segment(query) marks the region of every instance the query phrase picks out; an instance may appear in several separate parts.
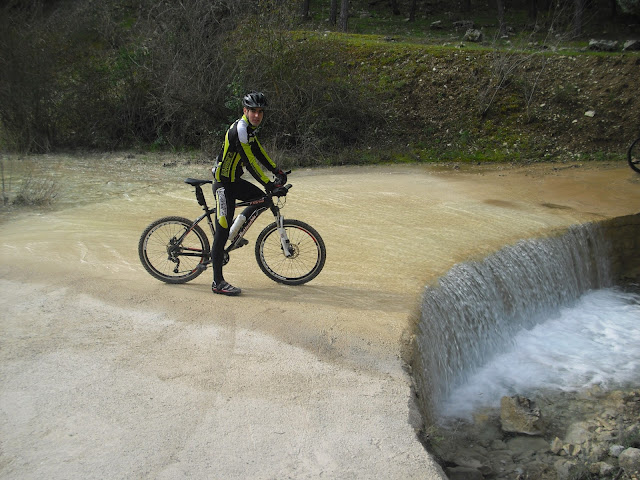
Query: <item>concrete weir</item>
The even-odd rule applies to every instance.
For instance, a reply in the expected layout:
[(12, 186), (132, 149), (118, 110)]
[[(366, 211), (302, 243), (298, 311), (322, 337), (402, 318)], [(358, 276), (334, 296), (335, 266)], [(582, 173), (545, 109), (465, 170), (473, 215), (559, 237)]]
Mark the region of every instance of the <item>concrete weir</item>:
[[(151, 278), (140, 264), (136, 248), (141, 231), (152, 221), (167, 214), (196, 218), (200, 210), (183, 178), (210, 178), (209, 165), (179, 161), (163, 162), (116, 154), (72, 157), (49, 155), (29, 159), (33, 175), (40, 173), (62, 184), (56, 208), (3, 216), (0, 237), (0, 393), (0, 477), (28, 479), (107, 478), (206, 479), (340, 478), (443, 479), (443, 472), (416, 437), (422, 422), (412, 397), (412, 383), (405, 361), (425, 285), (433, 284), (456, 264), (482, 259), (505, 246), (588, 222), (611, 222), (611, 232), (628, 228), (621, 218), (639, 212), (640, 177), (623, 164), (554, 164), (518, 166), (380, 166), (296, 170), (288, 177), (293, 186), (282, 214), (308, 223), (320, 231), (329, 253), (323, 272), (306, 286), (288, 287), (272, 282), (258, 270), (253, 252), (256, 236), (272, 218), (260, 217), (249, 233), (250, 245), (233, 252), (224, 277), (244, 290), (238, 299), (212, 295), (210, 270), (185, 285), (168, 285)], [(621, 271), (636, 271), (620, 258)]]
[[(415, 331), (412, 370), (418, 394), (417, 400), (426, 422), (435, 422), (456, 400), (449, 398), (453, 388), (469, 381), (470, 377), (490, 360), (509, 348), (517, 335), (557, 316), (561, 309), (572, 305), (587, 292), (617, 286), (637, 288), (640, 283), (640, 258), (637, 254), (640, 243), (640, 213), (602, 221), (575, 225), (542, 238), (523, 240), (502, 248), (481, 261), (458, 264), (423, 293), (420, 320)], [(484, 398), (478, 403), (490, 405), (500, 400)]]

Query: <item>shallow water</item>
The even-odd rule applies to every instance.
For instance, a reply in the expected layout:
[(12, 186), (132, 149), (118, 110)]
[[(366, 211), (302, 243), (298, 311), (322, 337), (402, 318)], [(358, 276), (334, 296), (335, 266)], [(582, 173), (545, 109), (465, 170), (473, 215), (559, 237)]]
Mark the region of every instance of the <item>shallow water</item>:
[(3, 159), (5, 182), (5, 187), (12, 198), (19, 190), (27, 177), (40, 182), (44, 181), (55, 184), (55, 199), (47, 210), (56, 210), (110, 200), (123, 199), (129, 200), (151, 194), (163, 193), (169, 186), (174, 187), (189, 176), (211, 179), (210, 165), (201, 159), (177, 154), (150, 155), (126, 153), (104, 153), (106, 154), (42, 155), (23, 157), (11, 157)]
[(0, 340), (1, 417), (0, 432), (8, 448), (0, 453), (0, 475), (24, 478), (94, 478), (154, 475), (158, 478), (318, 478), (442, 478), (416, 438), (411, 383), (402, 361), (424, 285), (437, 279), (457, 263), (485, 256), (510, 243), (590, 220), (631, 214), (640, 203), (640, 182), (625, 168), (582, 169), (514, 168), (433, 170), (425, 165), (299, 169), (288, 178), (294, 184), (284, 214), (309, 223), (321, 233), (329, 252), (323, 272), (307, 286), (289, 287), (276, 284), (260, 273), (252, 248), (239, 250), (225, 270), (229, 280), (243, 288), (243, 295), (233, 299), (210, 294), (210, 271), (186, 285), (166, 285), (150, 277), (141, 266), (136, 252), (140, 233), (152, 220), (168, 214), (194, 218), (201, 212), (184, 177), (210, 178), (209, 164), (166, 161), (113, 154), (62, 158), (55, 156), (30, 159), (40, 171), (60, 180), (61, 196), (53, 207), (15, 214), (0, 229), (0, 272), (6, 309)]

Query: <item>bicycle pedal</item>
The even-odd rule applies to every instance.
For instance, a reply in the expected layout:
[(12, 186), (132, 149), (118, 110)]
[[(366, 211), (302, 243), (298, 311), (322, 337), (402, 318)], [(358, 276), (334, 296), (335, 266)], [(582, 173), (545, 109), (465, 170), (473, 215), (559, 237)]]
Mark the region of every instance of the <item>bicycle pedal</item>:
[(243, 238), (241, 238), (241, 239), (237, 241), (236, 248), (239, 248), (248, 245), (249, 241), (247, 239)]

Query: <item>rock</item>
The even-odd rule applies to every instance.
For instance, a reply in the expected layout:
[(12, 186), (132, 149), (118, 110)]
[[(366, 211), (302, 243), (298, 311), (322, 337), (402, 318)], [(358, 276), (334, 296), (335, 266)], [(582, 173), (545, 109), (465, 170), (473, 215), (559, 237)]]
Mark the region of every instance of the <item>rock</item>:
[(457, 21), (453, 22), (453, 27), (457, 30), (470, 30), (475, 28), (475, 25), (473, 21), (469, 20), (460, 20), (462, 21)]
[(482, 42), (483, 38), (483, 34), (480, 30), (474, 29), (471, 29), (467, 30), (463, 38), (463, 40), (473, 42)]
[(555, 454), (559, 454), (563, 449), (563, 443), (561, 439), (557, 437), (555, 437), (555, 438), (551, 443), (550, 448), (551, 452)]
[(629, 40), (625, 42), (623, 47), (623, 51), (635, 51), (640, 50), (640, 40)]
[(477, 470), (484, 475), (488, 475), (492, 473), (491, 467), (489, 465), (489, 461), (485, 458), (480, 455), (476, 454), (476, 455), (471, 454), (469, 455), (463, 455), (459, 457), (455, 457), (453, 460), (457, 467), (471, 468), (472, 469)]
[(584, 115), (591, 118), (595, 116), (596, 112), (593, 110), (589, 110), (585, 112)]
[(549, 444), (545, 439), (538, 437), (524, 436), (526, 437), (518, 436), (507, 441), (508, 449), (512, 452), (515, 457), (523, 457), (526, 455), (532, 456), (536, 452), (545, 452), (549, 451)]
[(571, 456), (576, 457), (581, 453), (582, 449), (580, 445), (572, 444), (567, 444), (563, 446), (563, 449), (568, 456)]
[(571, 425), (568, 429), (565, 438), (565, 442), (575, 444), (581, 444), (585, 442), (590, 439), (589, 425), (585, 422), (576, 422)]
[(444, 28), (444, 26), (441, 20), (439, 20), (431, 23), (430, 26), (431, 29), (440, 29)]
[(608, 450), (604, 444), (594, 444), (590, 449), (588, 455), (588, 460), (594, 463), (604, 460), (608, 454)]
[(618, 50), (618, 41), (600, 40), (591, 39), (588, 46), (589, 50), (598, 51), (605, 51), (610, 52)]
[(598, 462), (592, 463), (589, 467), (589, 472), (603, 477), (609, 476), (613, 472), (614, 468), (613, 466), (605, 462)]
[(554, 463), (554, 465), (557, 475), (558, 480), (568, 480), (573, 472), (576, 468), (577, 462), (573, 461), (561, 459)]
[(483, 480), (483, 476), (481, 472), (475, 469), (466, 467), (454, 467), (452, 468), (447, 468), (445, 472), (449, 480)]
[(640, 449), (634, 448), (628, 448), (622, 452), (618, 458), (619, 465), (625, 472), (629, 473), (640, 472)]
[(500, 418), (503, 431), (531, 435), (542, 435), (542, 422), (540, 410), (532, 401), (524, 397), (517, 396), (509, 397), (504, 396), (501, 400), (501, 405)]
[(624, 450), (626, 448), (620, 445), (612, 445), (609, 450), (609, 455), (615, 458), (619, 457)]

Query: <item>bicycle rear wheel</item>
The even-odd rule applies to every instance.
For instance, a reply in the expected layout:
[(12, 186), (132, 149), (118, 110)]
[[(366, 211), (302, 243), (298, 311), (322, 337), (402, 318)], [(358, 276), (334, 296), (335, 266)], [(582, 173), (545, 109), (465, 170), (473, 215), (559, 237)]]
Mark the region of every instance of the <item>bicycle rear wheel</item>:
[(268, 277), (277, 282), (288, 285), (300, 285), (308, 282), (317, 276), (323, 268), (326, 258), (326, 247), (320, 235), (314, 228), (303, 222), (296, 220), (290, 220), (284, 219), (284, 225), (293, 255), (287, 258), (284, 254), (279, 233), (275, 222), (265, 227), (258, 237), (255, 248), (256, 259), (261, 269)]
[[(194, 279), (206, 269), (206, 264), (210, 256), (210, 248), (208, 238), (202, 229), (197, 225), (191, 229), (192, 221), (182, 217), (171, 216), (159, 219), (149, 225), (144, 231), (139, 241), (138, 250), (140, 261), (149, 274), (158, 279), (167, 283), (174, 284), (185, 283)], [(178, 240), (188, 231), (181, 241)]]
[(640, 137), (633, 142), (629, 148), (628, 153), (628, 161), (631, 168), (638, 173), (640, 173)]

